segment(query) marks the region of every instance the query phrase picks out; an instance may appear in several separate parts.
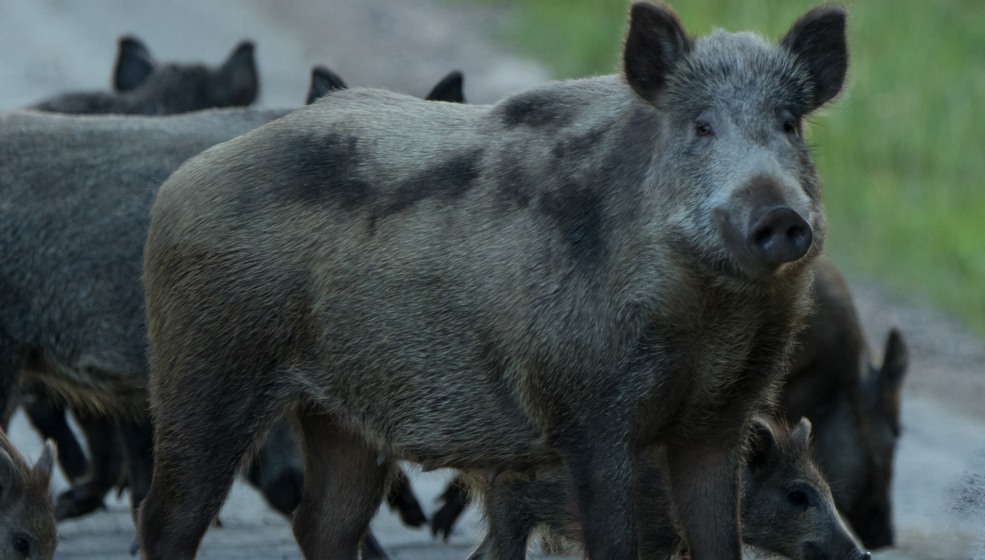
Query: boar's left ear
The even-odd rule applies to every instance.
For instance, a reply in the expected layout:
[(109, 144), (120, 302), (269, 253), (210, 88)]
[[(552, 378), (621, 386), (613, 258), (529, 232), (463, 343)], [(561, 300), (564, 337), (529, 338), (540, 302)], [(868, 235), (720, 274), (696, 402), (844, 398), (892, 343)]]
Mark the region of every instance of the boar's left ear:
[(434, 101), (441, 101), (457, 103), (464, 103), (465, 101), (463, 90), (463, 74), (459, 71), (455, 70), (446, 75), (443, 79), (439, 81), (425, 98), (425, 100)]
[(344, 80), (334, 72), (324, 66), (318, 65), (312, 69), (311, 81), (306, 101), (306, 104), (310, 104), (316, 100), (333, 91), (347, 89), (348, 87)]
[(43, 452), (33, 467), (34, 472), (40, 475), (45, 479), (49, 479), (51, 474), (57, 453), (54, 442), (50, 439), (45, 441)]
[(749, 438), (749, 447), (746, 460), (747, 468), (754, 473), (759, 472), (773, 463), (778, 454), (778, 443), (771, 423), (760, 417), (755, 417), (752, 422)]
[(246, 106), (253, 102), (257, 95), (259, 86), (258, 74), (255, 60), (255, 48), (253, 43), (249, 41), (243, 41), (234, 50), (228, 58), (212, 77), (213, 93), (213, 101), (216, 106)]
[(813, 110), (825, 104), (837, 95), (843, 86), (847, 71), (848, 55), (846, 32), (846, 23), (847, 13), (843, 8), (835, 6), (816, 7), (800, 18), (780, 41), (780, 45), (796, 56), (798, 60), (807, 70), (813, 83), (813, 100), (808, 110)]
[(682, 56), (691, 49), (692, 42), (683, 29), (677, 17), (669, 7), (645, 2), (637, 2), (631, 6), (629, 29), (625, 42), (623, 56), (624, 72), (628, 83), (642, 99), (652, 102), (665, 84), (667, 77)]
[(129, 91), (141, 85), (154, 71), (156, 64), (149, 51), (140, 40), (132, 36), (125, 36), (120, 38), (118, 45), (118, 51), (113, 80), (113, 89), (118, 92), (124, 92)]

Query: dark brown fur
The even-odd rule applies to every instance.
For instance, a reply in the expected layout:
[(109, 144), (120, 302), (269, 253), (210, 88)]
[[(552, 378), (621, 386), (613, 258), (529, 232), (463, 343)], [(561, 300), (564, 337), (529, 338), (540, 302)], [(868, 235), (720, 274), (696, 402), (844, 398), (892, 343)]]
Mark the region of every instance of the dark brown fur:
[[(759, 418), (754, 423), (750, 454), (743, 469), (742, 531), (744, 543), (768, 550), (795, 560), (820, 560), (825, 558), (851, 560), (868, 558), (859, 548), (838, 514), (826, 482), (812, 460), (809, 442), (810, 424), (804, 419), (793, 429)], [(503, 475), (490, 484), (481, 475), (473, 478), (473, 484), (482, 490), (489, 527), (486, 538), (470, 556), (470, 560), (494, 560), (504, 558), (524, 558), (527, 547), (527, 535), (539, 528), (574, 542), (581, 540), (577, 506), (568, 498), (564, 476), (558, 468), (541, 468), (535, 476)], [(677, 529), (662, 458), (657, 448), (641, 454), (638, 485), (635, 491), (641, 559), (668, 558), (684, 549), (684, 540)]]
[(50, 441), (46, 442), (43, 452), (33, 467), (29, 465), (15, 448), (4, 432), (0, 429), (0, 560), (52, 560), (56, 546), (55, 515), (50, 493), (50, 475), (55, 456), (54, 446)]
[(895, 330), (888, 336), (881, 365), (875, 366), (869, 354), (848, 286), (832, 262), (822, 257), (815, 265), (816, 277), (813, 310), (799, 344), (781, 401), (782, 408), (788, 419), (803, 415), (811, 418), (815, 428), (815, 460), (828, 477), (836, 503), (860, 538), (870, 549), (893, 545), (891, 484), (896, 443), (899, 436), (899, 402), (902, 382), (907, 366), (907, 351), (901, 335)]
[[(824, 226), (817, 179), (803, 140), (783, 127), (825, 102), (842, 83), (813, 84), (812, 48), (844, 50), (844, 12), (823, 8), (806, 15), (776, 47), (750, 35), (716, 34), (687, 46), (660, 92), (613, 76), (548, 85), (519, 96), (530, 101), (518, 110), (515, 97), (488, 108), (428, 102), (374, 90), (345, 90), (188, 161), (163, 185), (153, 209), (144, 266), (151, 354), (151, 408), (159, 421), (153, 486), (142, 509), (140, 535), (146, 558), (191, 558), (231, 483), (237, 465), (262, 429), (284, 409), (294, 410), (302, 427), (307, 470), (323, 474), (306, 485), (293, 527), (304, 554), (311, 558), (353, 558), (397, 459), (466, 469), (521, 470), (561, 462), (572, 485), (590, 558), (628, 560), (637, 558), (633, 489), (637, 451), (660, 442), (666, 449), (673, 498), (690, 552), (696, 560), (739, 558), (738, 511), (740, 458), (751, 415), (771, 399), (781, 380), (792, 339), (806, 310), (810, 263), (820, 249)], [(783, 264), (759, 257), (750, 227), (777, 206), (788, 210), (814, 232), (812, 245)], [(720, 71), (701, 91), (717, 126), (715, 142), (699, 133), (686, 90), (701, 64), (735, 56), (733, 71)], [(606, 131), (583, 157), (556, 157), (557, 139), (576, 139)], [(519, 179), (530, 203), (521, 208), (501, 204), (511, 179)], [(767, 200), (744, 195), (765, 181), (781, 196)], [(659, 48), (663, 28), (630, 28)], [(789, 100), (801, 102), (785, 113), (769, 104)], [(638, 65), (650, 55), (634, 51), (625, 54)], [(639, 3), (632, 12), (666, 9)], [(346, 173), (318, 173), (321, 165)]]

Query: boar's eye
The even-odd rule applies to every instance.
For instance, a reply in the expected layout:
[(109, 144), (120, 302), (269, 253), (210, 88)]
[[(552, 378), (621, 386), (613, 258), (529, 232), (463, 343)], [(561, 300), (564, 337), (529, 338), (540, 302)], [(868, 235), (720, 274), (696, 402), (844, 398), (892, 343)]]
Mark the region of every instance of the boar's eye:
[(803, 487), (798, 486), (790, 489), (786, 495), (786, 499), (789, 506), (798, 511), (803, 511), (814, 505), (810, 491)]
[(710, 123), (706, 121), (698, 121), (695, 125), (695, 131), (698, 137), (710, 137), (714, 135), (714, 131)]
[(784, 134), (800, 136), (800, 122), (798, 118), (794, 116), (789, 110), (783, 110), (779, 116), (782, 126)]

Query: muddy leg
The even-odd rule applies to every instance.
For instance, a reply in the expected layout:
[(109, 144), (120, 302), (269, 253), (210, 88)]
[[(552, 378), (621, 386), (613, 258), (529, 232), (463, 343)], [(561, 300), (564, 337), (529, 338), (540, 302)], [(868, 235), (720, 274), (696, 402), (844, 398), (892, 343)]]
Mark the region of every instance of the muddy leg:
[(120, 449), (121, 443), (118, 438), (115, 421), (109, 419), (85, 416), (79, 418), (79, 423), (86, 434), (92, 459), (88, 476), (84, 481), (58, 496), (56, 507), (56, 518), (60, 520), (81, 516), (103, 507), (104, 496), (119, 482), (122, 458)]
[(312, 559), (355, 560), (371, 520), (384, 496), (389, 476), (394, 467), (388, 463), (378, 464), (378, 453), (364, 442), (341, 430), (328, 416), (309, 411), (301, 411), (299, 416), (305, 460), (305, 483), (302, 500), (294, 516), (294, 532), (305, 558)]
[(432, 536), (436, 537), (440, 535), (447, 541), (457, 520), (471, 500), (467, 484), (460, 476), (452, 480), (439, 498), (443, 503), (442, 507), (433, 515), (430, 523)]
[(194, 557), (206, 530), (218, 513), (237, 473), (240, 462), (253, 444), (264, 423), (276, 417), (276, 410), (270, 401), (259, 395), (248, 396), (216, 386), (215, 390), (202, 390), (179, 407), (172, 407), (173, 400), (163, 398), (155, 411), (155, 433), (154, 462), (152, 482), (140, 508), (139, 521), (139, 541), (145, 560), (190, 560)]
[(741, 543), (738, 524), (739, 482), (739, 450), (730, 451), (725, 446), (693, 445), (685, 448), (668, 449), (668, 462), (671, 486), (679, 519), (692, 560), (739, 560), (741, 556)]
[(23, 407), (29, 421), (44, 440), (50, 439), (55, 442), (58, 453), (58, 462), (62, 471), (71, 484), (81, 484), (89, 470), (89, 462), (76, 436), (69, 426), (66, 415), (67, 411), (65, 406), (53, 402), (42, 387), (35, 386), (30, 388), (24, 387), (25, 395)]

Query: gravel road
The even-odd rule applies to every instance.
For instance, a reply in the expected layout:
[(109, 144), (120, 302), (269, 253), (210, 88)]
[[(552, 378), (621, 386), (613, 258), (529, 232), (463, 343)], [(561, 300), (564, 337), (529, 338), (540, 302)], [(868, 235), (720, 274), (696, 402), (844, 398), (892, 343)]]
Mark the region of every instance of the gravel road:
[[(502, 22), (503, 13), (438, 0), (297, 0), (285, 3), (256, 0), (171, 0), (164, 2), (33, 0), (0, 0), (0, 110), (12, 109), (57, 92), (107, 87), (118, 36), (131, 32), (142, 38), (159, 60), (197, 60), (212, 63), (222, 61), (237, 41), (248, 37), (256, 42), (262, 82), (261, 106), (297, 106), (304, 98), (312, 65), (327, 64), (352, 85), (385, 87), (420, 95), (452, 68), (465, 72), (467, 97), (474, 102), (491, 102), (505, 94), (548, 79), (545, 69), (506, 53), (490, 41), (487, 34)], [(877, 559), (952, 560), (985, 559), (985, 342), (930, 306), (896, 297), (879, 284), (855, 281), (852, 285), (872, 347), (879, 349), (890, 326), (902, 328), (912, 352), (903, 405), (903, 433), (897, 463), (895, 494), (899, 548), (878, 553)], [(299, 558), (287, 522), (265, 507), (254, 491), (236, 484), (221, 517), (224, 526), (208, 532), (200, 557), (213, 559)], [(61, 525), (58, 559), (125, 559), (134, 534), (126, 503), (118, 500), (109, 503), (107, 511)], [(464, 559), (482, 530), (480, 518), (471, 510), (447, 544), (432, 541), (426, 532), (406, 529), (386, 510), (373, 522), (377, 534), (394, 559)], [(414, 484), (426, 508), (433, 508), (447, 476), (445, 472), (415, 474)], [(15, 443), (34, 458), (41, 444), (19, 415), (10, 428)]]

